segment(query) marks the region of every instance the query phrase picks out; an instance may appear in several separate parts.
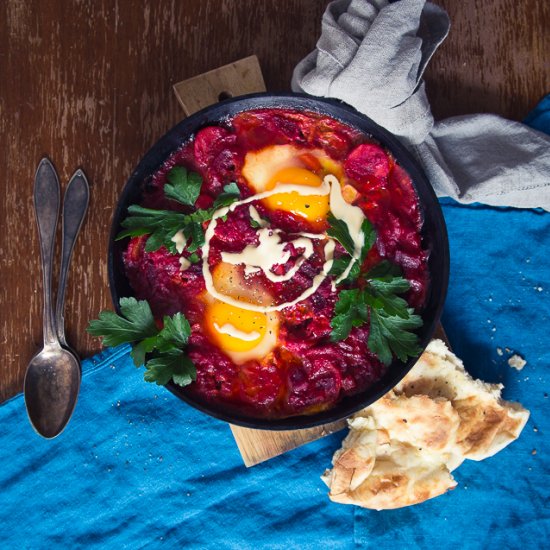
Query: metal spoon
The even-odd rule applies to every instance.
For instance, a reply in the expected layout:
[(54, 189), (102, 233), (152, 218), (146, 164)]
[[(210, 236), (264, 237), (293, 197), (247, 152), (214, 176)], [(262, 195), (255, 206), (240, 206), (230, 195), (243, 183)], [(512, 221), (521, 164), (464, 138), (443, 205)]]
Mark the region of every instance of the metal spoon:
[(70, 180), (64, 195), (63, 212), (62, 254), (62, 260), (59, 279), (56, 305), (55, 320), (58, 338), (62, 346), (73, 351), (66, 341), (64, 327), (64, 305), (66, 285), (69, 267), (75, 243), (84, 219), (87, 209), (89, 201), (89, 187), (88, 182), (83, 172), (79, 168), (73, 175)]
[(80, 386), (81, 374), (80, 360), (74, 352), (61, 346), (65, 343), (62, 314), (67, 271), (74, 243), (88, 204), (88, 185), (80, 170), (75, 173), (67, 189), (64, 206), (63, 247), (62, 255), (63, 259), (58, 293), (57, 310), (59, 325), (57, 329), (53, 314), (51, 296), (52, 270), (56, 231), (60, 200), (60, 188), (56, 172), (49, 160), (45, 158), (40, 162), (35, 176), (34, 203), (39, 235), (43, 272), (44, 308), (43, 317), (44, 347), (28, 364), (24, 382), (24, 393), (28, 416), (33, 427), (41, 435), (46, 438), (56, 437), (63, 430), (70, 418), (75, 406)]

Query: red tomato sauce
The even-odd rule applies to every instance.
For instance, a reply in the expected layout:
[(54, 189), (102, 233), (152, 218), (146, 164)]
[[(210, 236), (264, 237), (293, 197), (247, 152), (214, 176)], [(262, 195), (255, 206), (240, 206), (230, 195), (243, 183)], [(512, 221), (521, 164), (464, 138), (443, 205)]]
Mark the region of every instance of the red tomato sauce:
[[(327, 278), (312, 296), (280, 312), (278, 344), (266, 357), (236, 365), (209, 337), (204, 327), (205, 304), (199, 297), (206, 290), (200, 262), (180, 272), (179, 254), (171, 254), (164, 247), (153, 253), (144, 252), (145, 236), (131, 239), (124, 255), (127, 276), (138, 298), (148, 300), (157, 319), (182, 311), (190, 322), (192, 329), (187, 352), (197, 368), (197, 379), (188, 389), (203, 398), (235, 407), (243, 412), (269, 418), (315, 413), (329, 408), (345, 396), (363, 391), (383, 375), (385, 367), (368, 348), (368, 324), (354, 329), (344, 341), (330, 341), (331, 325), (337, 295)], [(340, 122), (318, 114), (275, 109), (244, 112), (219, 125), (204, 128), (172, 155), (145, 185), (143, 206), (186, 211), (186, 207), (165, 198), (163, 188), (172, 166), (181, 165), (202, 175), (203, 181), (196, 208), (208, 208), (227, 183), (237, 182), (243, 199), (254, 194), (241, 173), (246, 153), (276, 144), (291, 144), (307, 149), (322, 149), (327, 156), (343, 164), (346, 182), (358, 192), (353, 204), (359, 206), (377, 231), (377, 240), (363, 264), (364, 271), (384, 258), (399, 265), (411, 287), (405, 298), (411, 307), (421, 311), (428, 285), (427, 252), (422, 248), (421, 233), (422, 220), (417, 197), (409, 176), (377, 142)], [(244, 208), (239, 208), (218, 225), (210, 245), (209, 266), (220, 262), (221, 252), (240, 252), (246, 245), (257, 243), (256, 231), (251, 225)], [(283, 283), (274, 283), (264, 277), (261, 282), (281, 303), (293, 300), (309, 287), (323, 263), (322, 254), (315, 254), (305, 261), (292, 279)], [(308, 222), (284, 211), (268, 211), (258, 203), (257, 210), (275, 227), (293, 233), (311, 230)], [(335, 255), (345, 252), (338, 243)]]

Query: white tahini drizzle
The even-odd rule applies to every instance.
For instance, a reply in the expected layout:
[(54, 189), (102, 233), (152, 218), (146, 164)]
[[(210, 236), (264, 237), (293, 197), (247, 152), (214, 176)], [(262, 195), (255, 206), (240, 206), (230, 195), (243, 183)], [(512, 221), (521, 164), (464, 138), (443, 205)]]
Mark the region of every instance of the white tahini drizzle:
[[(286, 263), (290, 256), (289, 252), (284, 250), (286, 243), (282, 243), (277, 230), (273, 230), (263, 227), (259, 229), (259, 246), (248, 245), (241, 253), (222, 253), (222, 260), (229, 263), (245, 265), (245, 273), (249, 274), (261, 270), (271, 281), (282, 281), (290, 279), (297, 271), (302, 263), (313, 253), (313, 246), (310, 239), (327, 239), (324, 249), (325, 261), (321, 270), (313, 279), (311, 286), (293, 301), (270, 306), (263, 306), (242, 301), (218, 292), (214, 285), (208, 262), (210, 241), (214, 234), (218, 219), (239, 206), (269, 197), (275, 194), (296, 192), (303, 196), (312, 195), (330, 195), (330, 209), (335, 217), (345, 222), (354, 243), (354, 254), (346, 270), (338, 280), (345, 278), (349, 272), (354, 261), (359, 257), (364, 237), (361, 226), (365, 218), (360, 208), (348, 204), (343, 197), (338, 179), (332, 175), (327, 175), (319, 187), (306, 186), (291, 184), (279, 184), (273, 189), (233, 203), (229, 206), (221, 208), (214, 213), (205, 232), (205, 242), (202, 248), (202, 269), (207, 291), (214, 297), (223, 302), (243, 309), (265, 313), (280, 310), (300, 302), (315, 293), (326, 278), (332, 267), (335, 241), (323, 234), (297, 233), (298, 238), (291, 242), (298, 248), (304, 248), (304, 253), (293, 268), (280, 277), (271, 271), (273, 265)], [(250, 218), (262, 221), (255, 208), (250, 206)]]
[(171, 239), (171, 241), (175, 243), (175, 245), (177, 252), (181, 254), (186, 246), (187, 240), (183, 232), (183, 230), (178, 230)]
[(260, 227), (265, 227), (269, 224), (266, 220), (262, 219), (257, 210), (252, 204), (249, 208), (249, 212), (251, 219), (257, 223)]
[(185, 271), (191, 266), (191, 262), (187, 259), (184, 257), (180, 257), (179, 259), (180, 267), (180, 271)]
[[(281, 282), (291, 279), (299, 269), (303, 262), (311, 256), (314, 251), (311, 238), (301, 237), (289, 242), (282, 242), (280, 236), (280, 231), (267, 228), (258, 229), (259, 245), (247, 245), (240, 253), (230, 253), (222, 252), (222, 261), (235, 265), (244, 264), (246, 275), (262, 271), (268, 279), (274, 282)], [(273, 265), (278, 264), (284, 265), (290, 258), (290, 252), (284, 249), (291, 243), (297, 248), (303, 248), (304, 251), (299, 259), (291, 269), (286, 273), (282, 275), (277, 275), (271, 271)], [(314, 237), (320, 239), (325, 239), (325, 235), (319, 234)]]
[(245, 332), (238, 329), (231, 324), (227, 323), (220, 327), (217, 323), (214, 323), (214, 326), (217, 332), (245, 341), (250, 342), (258, 339), (262, 335), (256, 331), (249, 332)]

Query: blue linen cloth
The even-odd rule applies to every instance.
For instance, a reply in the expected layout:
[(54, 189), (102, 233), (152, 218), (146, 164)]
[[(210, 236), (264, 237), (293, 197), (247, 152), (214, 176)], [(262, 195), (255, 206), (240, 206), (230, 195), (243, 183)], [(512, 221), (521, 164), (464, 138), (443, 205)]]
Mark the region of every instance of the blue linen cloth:
[[(459, 486), (442, 496), (413, 507), (381, 512), (356, 510), (355, 535), (360, 547), (382, 550), (396, 548), (419, 549), (428, 548), (495, 549), (542, 548), (550, 536), (550, 464), (548, 460), (550, 424), (548, 412), (550, 404), (550, 358), (548, 328), (550, 324), (550, 214), (535, 210), (518, 210), (478, 206), (464, 206), (447, 199), (442, 202), (449, 233), (451, 252), (451, 279), (442, 322), (455, 353), (462, 358), (468, 371), (474, 376), (489, 382), (504, 383), (503, 398), (522, 403), (532, 414), (519, 439), (496, 455), (481, 462), (465, 461), (453, 474)], [(528, 361), (521, 372), (511, 368), (507, 361), (514, 353)]]
[[(144, 382), (130, 360), (127, 345), (111, 349), (84, 361), (82, 389), (76, 411), (67, 429), (56, 440), (44, 441), (30, 429), (21, 394), (0, 406), (0, 540), (3, 548), (215, 548), (219, 549), (356, 548), (542, 548), (550, 536), (549, 393), (550, 215), (542, 211), (460, 205), (449, 199), (442, 201), (451, 247), (451, 281), (443, 319), (452, 346), (474, 376), (505, 385), (504, 397), (522, 403), (532, 415), (520, 438), (497, 455), (480, 463), (467, 461), (455, 473), (459, 486), (452, 492), (422, 504), (401, 510), (376, 512), (330, 502), (320, 477), (343, 438), (342, 431), (246, 470), (227, 425), (195, 411), (162, 388)], [(528, 360), (524, 370), (514, 371), (506, 361), (515, 352)]]

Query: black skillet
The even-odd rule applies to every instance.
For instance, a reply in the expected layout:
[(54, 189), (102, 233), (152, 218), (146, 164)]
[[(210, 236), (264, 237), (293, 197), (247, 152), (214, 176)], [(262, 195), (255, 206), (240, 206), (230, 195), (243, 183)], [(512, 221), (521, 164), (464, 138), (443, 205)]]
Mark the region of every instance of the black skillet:
[[(144, 183), (163, 163), (171, 154), (200, 129), (247, 110), (263, 108), (279, 108), (311, 111), (330, 116), (373, 137), (392, 152), (397, 161), (409, 174), (417, 192), (424, 221), (422, 231), (423, 246), (429, 253), (429, 269), (431, 280), (424, 309), (421, 313), (424, 323), (418, 332), (422, 349), (429, 343), (439, 321), (447, 290), (449, 271), (449, 253), (446, 227), (440, 206), (430, 183), (411, 155), (395, 137), (368, 118), (342, 102), (298, 94), (267, 94), (263, 93), (232, 98), (206, 108), (183, 120), (166, 134), (148, 151), (132, 174), (123, 190), (115, 212), (110, 235), (108, 264), (110, 289), (115, 308), (120, 313), (118, 305), (120, 298), (134, 295), (125, 275), (122, 260), (122, 253), (127, 244), (127, 240), (115, 241), (115, 237), (122, 228), (120, 224), (127, 214), (128, 205), (140, 202)], [(395, 360), (380, 380), (366, 390), (356, 395), (344, 398), (329, 410), (311, 415), (303, 415), (282, 419), (270, 420), (252, 417), (215, 402), (210, 402), (191, 394), (188, 390), (170, 382), (165, 386), (179, 398), (203, 412), (221, 420), (250, 428), (279, 430), (302, 429), (335, 421), (344, 418), (374, 402), (398, 383), (417, 361), (413, 358), (405, 363)]]

